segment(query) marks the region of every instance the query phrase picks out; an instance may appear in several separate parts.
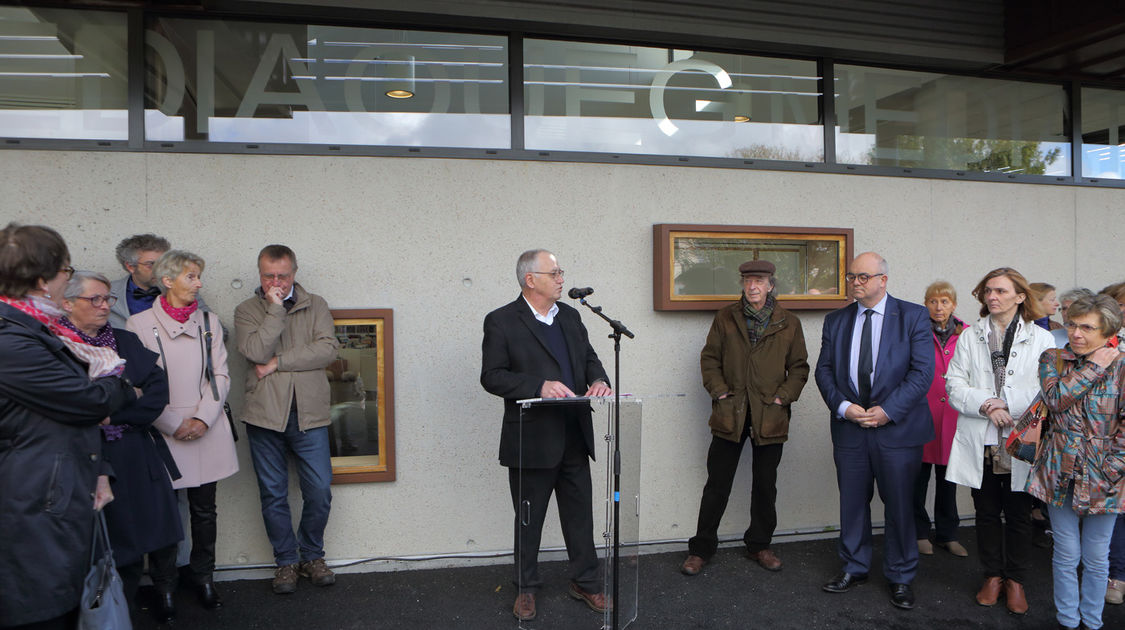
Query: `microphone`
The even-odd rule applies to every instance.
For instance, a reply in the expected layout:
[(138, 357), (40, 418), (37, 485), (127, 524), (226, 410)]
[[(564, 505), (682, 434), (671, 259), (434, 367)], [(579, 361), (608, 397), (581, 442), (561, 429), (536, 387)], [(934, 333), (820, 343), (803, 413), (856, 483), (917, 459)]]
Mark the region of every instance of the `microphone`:
[(579, 299), (584, 298), (594, 293), (594, 289), (590, 287), (581, 288), (575, 287), (569, 290), (568, 296), (573, 299)]

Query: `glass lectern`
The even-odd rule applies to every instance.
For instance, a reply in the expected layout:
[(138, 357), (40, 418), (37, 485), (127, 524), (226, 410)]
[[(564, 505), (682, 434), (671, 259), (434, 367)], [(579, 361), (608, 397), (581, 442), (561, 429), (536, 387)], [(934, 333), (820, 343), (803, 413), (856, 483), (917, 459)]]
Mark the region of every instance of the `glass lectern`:
[[(602, 619), (591, 614), (589, 628), (624, 628), (637, 618), (640, 490), (641, 401), (634, 396), (622, 395), (620, 399), (620, 416), (615, 417), (615, 397), (521, 400), (520, 428), (519, 523), (516, 545), (516, 562), (519, 567), (520, 549), (564, 547), (563, 536), (558, 536), (559, 520), (589, 509), (593, 515), (595, 546), (598, 550), (598, 574), (583, 577), (600, 581), (609, 605)], [(558, 505), (559, 519), (546, 515), (554, 492), (547, 494), (543, 487), (543, 462), (574, 461), (576, 452), (564, 452), (567, 434), (586, 453), (586, 441), (591, 440), (596, 460), (590, 463), (593, 503), (589, 505)], [(519, 623), (520, 628), (572, 630), (575, 626), (571, 614), (551, 621), (554, 615), (542, 614), (535, 621)], [(539, 575), (517, 570), (520, 590), (538, 585)], [(572, 577), (569, 566), (563, 576), (553, 577), (545, 589), (570, 588), (564, 581)], [(538, 522), (545, 526), (541, 542), (535, 529)], [(616, 449), (620, 452), (619, 466), (614, 466)]]

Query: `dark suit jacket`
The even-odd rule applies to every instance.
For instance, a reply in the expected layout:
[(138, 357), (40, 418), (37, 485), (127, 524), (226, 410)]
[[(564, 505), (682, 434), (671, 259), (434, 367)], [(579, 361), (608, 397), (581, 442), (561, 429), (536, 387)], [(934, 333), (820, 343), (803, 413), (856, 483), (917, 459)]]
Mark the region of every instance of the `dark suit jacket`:
[[(548, 380), (563, 380), (560, 365), (548, 349), (547, 340), (522, 295), (514, 301), (488, 314), (484, 320), (481, 383), (485, 390), (505, 399), (500, 448), (500, 464), (507, 467), (550, 468), (561, 463), (566, 441), (566, 420), (568, 412), (576, 414), (589, 456), (594, 457), (594, 442), (590, 408), (586, 405), (565, 405), (541, 407), (525, 414), (522, 430), (523, 451), (521, 464), (520, 444), (521, 438), (519, 399), (539, 398), (543, 383)], [(559, 311), (555, 318), (565, 337), (575, 381), (575, 393), (583, 395), (591, 384), (599, 379), (609, 383), (605, 370), (589, 342), (588, 335), (577, 310), (565, 303), (558, 303)]]
[[(922, 306), (888, 296), (872, 385), (871, 403), (882, 407), (892, 421), (875, 430), (878, 442), (882, 445), (892, 447), (921, 446), (934, 438), (933, 422), (926, 397), (934, 372), (933, 342), (928, 311)], [(849, 367), (852, 335), (859, 305), (854, 302), (827, 315), (823, 327), (821, 349), (815, 372), (815, 380), (829, 409), (833, 444), (839, 446), (857, 446), (865, 439), (864, 432), (872, 431), (836, 416), (836, 410), (845, 399), (857, 403), (860, 396), (850, 382)]]

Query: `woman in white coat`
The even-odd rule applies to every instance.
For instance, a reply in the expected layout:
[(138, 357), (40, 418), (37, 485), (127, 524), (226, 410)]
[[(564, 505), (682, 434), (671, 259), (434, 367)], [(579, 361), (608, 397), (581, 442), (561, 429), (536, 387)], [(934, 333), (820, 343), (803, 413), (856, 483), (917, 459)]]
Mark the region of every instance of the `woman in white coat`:
[(995, 606), (1002, 590), (1010, 612), (1024, 614), (1028, 607), (1023, 587), (1029, 569), (1032, 541), (1031, 496), (1024, 492), (1031, 465), (1009, 457), (1003, 446), (1012, 427), (1039, 393), (1038, 362), (1041, 353), (1055, 346), (1051, 335), (1033, 322), (1042, 316), (1040, 303), (1033, 299), (1026, 279), (1019, 272), (1007, 267), (989, 271), (972, 292), (981, 304), (981, 319), (961, 334), (945, 378), (950, 403), (959, 414), (946, 474), (946, 480), (972, 488), (976, 517), (977, 543), (985, 580), (975, 599), (981, 606)]
[[(127, 329), (136, 334), (147, 348), (159, 354), (169, 382), (169, 404), (153, 424), (163, 435), (182, 476), (172, 484), (175, 489), (186, 489), (190, 518), (191, 542), (190, 566), (200, 601), (205, 608), (219, 608), (221, 600), (212, 580), (217, 532), (216, 491), (217, 481), (235, 474), (239, 469), (231, 425), (222, 410), (230, 385), (222, 328), (216, 315), (198, 309), (197, 294), (202, 285), (203, 260), (192, 253), (171, 249), (155, 262), (153, 273), (162, 292), (151, 309), (135, 314), (127, 320)], [(150, 572), (159, 572), (159, 595), (157, 617), (168, 622), (175, 617), (174, 591), (177, 571), (174, 560), (162, 557), (151, 563)]]

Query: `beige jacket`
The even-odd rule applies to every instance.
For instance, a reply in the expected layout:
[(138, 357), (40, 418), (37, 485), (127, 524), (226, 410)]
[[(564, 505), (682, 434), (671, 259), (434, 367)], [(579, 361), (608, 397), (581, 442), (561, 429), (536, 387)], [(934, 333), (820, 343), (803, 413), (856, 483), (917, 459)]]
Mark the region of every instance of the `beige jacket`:
[(278, 358), (277, 370), (260, 380), (253, 369), (248, 370), (246, 379), (246, 400), (242, 415), (243, 422), (279, 432), (284, 430), (292, 401), (296, 398), (299, 429), (304, 431), (330, 424), (330, 388), (325, 369), (337, 358), (339, 345), (334, 333), (334, 323), (327, 304), (323, 298), (309, 293), (298, 284), (294, 284), (295, 306), (287, 313), (284, 308), (256, 295), (240, 304), (235, 311), (235, 331), (238, 350), (253, 364), (266, 364), (274, 357)]
[[(212, 359), (219, 400), (214, 399), (210, 385), (205, 376), (204, 350), (202, 345), (204, 312), (196, 310), (183, 325), (171, 318), (157, 303), (150, 309), (132, 316), (126, 321), (126, 329), (136, 334), (148, 349), (162, 355), (160, 362), (167, 374), (169, 383), (169, 403), (153, 425), (163, 434), (182, 477), (172, 483), (175, 489), (196, 487), (231, 476), (240, 470), (230, 425), (222, 409), (230, 388), (227, 357), (222, 328), (216, 315), (210, 313)], [(177, 440), (172, 436), (186, 418), (198, 418), (210, 427), (200, 439), (188, 441)]]

